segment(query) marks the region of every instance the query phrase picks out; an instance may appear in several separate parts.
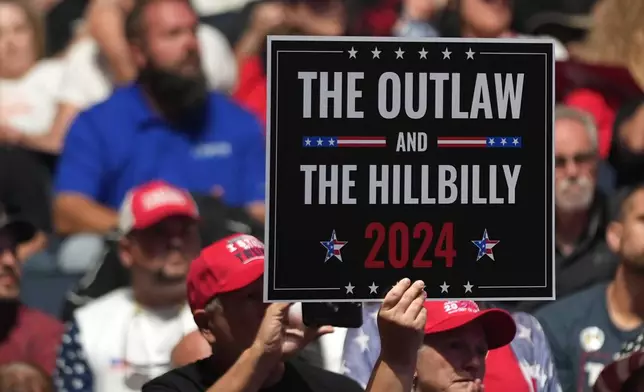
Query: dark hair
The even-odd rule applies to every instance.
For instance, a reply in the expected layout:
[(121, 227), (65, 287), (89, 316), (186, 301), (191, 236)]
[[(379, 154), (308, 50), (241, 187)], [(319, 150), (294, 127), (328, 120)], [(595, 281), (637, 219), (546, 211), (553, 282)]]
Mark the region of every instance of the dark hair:
[(125, 24), (125, 36), (128, 42), (133, 42), (141, 39), (145, 29), (144, 20), (144, 14), (147, 7), (152, 4), (163, 1), (180, 1), (186, 3), (191, 9), (193, 8), (189, 0), (136, 0), (133, 7), (126, 17)]
[(633, 195), (637, 192), (644, 189), (644, 182), (638, 182), (638, 183), (620, 188), (612, 198), (610, 203), (610, 207), (611, 217), (613, 221), (618, 221), (624, 218), (629, 202)]

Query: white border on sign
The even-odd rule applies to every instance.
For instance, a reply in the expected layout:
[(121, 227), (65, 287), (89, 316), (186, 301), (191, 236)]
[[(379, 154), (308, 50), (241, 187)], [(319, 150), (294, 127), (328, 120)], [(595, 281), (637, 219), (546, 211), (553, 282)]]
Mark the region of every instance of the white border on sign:
[[(272, 85), (272, 41), (324, 41), (347, 42), (399, 42), (412, 43), (416, 42), (439, 43), (527, 43), (550, 44), (552, 49), (551, 73), (552, 81), (552, 113), (551, 126), (554, 133), (555, 83), (555, 60), (554, 56), (555, 44), (554, 39), (540, 38), (494, 39), (486, 38), (465, 39), (461, 38), (431, 38), (433, 39), (390, 37), (354, 37), (348, 36), (338, 37), (316, 36), (282, 36), (268, 35), (267, 40), (267, 104), (266, 137), (267, 141), (265, 203), (268, 208), (265, 223), (265, 237), (269, 238), (271, 232), (276, 234), (277, 222), (271, 222), (270, 211), (270, 171), (271, 163), (275, 164), (275, 182), (277, 186), (277, 158), (271, 162), (271, 117), (272, 107), (271, 103)], [(552, 295), (547, 297), (502, 298), (494, 297), (487, 298), (479, 297), (434, 298), (428, 300), (436, 301), (468, 299), (480, 301), (521, 301), (532, 300), (543, 301), (556, 299), (555, 286), (555, 251), (552, 247)], [(547, 284), (547, 268), (544, 277), (544, 285), (508, 286), (477, 286), (477, 289), (497, 289), (546, 288)], [(277, 272), (275, 267), (271, 287), (276, 291), (319, 290), (322, 291), (339, 290), (343, 288), (279, 288), (275, 287), (275, 283)], [(533, 55), (544, 56), (546, 61), (545, 68), (547, 76), (548, 70), (547, 54), (542, 53), (496, 52), (478, 52), (483, 55)], [(268, 278), (269, 264), (265, 262), (264, 273), (264, 302), (286, 302), (282, 300), (268, 300), (269, 283)], [(278, 50), (275, 66), (279, 67), (279, 54), (283, 52), (298, 53), (345, 53), (343, 51), (285, 50)], [(382, 298), (370, 299), (334, 299), (333, 302), (343, 303), (356, 302), (382, 302)], [(266, 255), (272, 255), (272, 261), (277, 268), (276, 259), (277, 253), (276, 249), (271, 249), (269, 241), (265, 241)], [(554, 188), (554, 142), (550, 145), (552, 161), (550, 190)], [(288, 302), (301, 302), (320, 303), (329, 301), (316, 299), (312, 300), (301, 299)], [(278, 100), (276, 99), (275, 135), (278, 131)], [(552, 215), (551, 240), (554, 245), (554, 217)], [(546, 158), (548, 153), (547, 128), (545, 131), (546, 146), (545, 150)], [(547, 199), (548, 178), (546, 173), (545, 185)], [(278, 75), (276, 75), (275, 86), (278, 95)], [(554, 207), (554, 191), (550, 196)], [(546, 231), (545, 238), (547, 247), (548, 234)], [(275, 186), (275, 199), (277, 199), (277, 187)], [(275, 231), (270, 231), (272, 225)], [(274, 211), (276, 215), (277, 203)], [(547, 84), (545, 87), (547, 97)]]

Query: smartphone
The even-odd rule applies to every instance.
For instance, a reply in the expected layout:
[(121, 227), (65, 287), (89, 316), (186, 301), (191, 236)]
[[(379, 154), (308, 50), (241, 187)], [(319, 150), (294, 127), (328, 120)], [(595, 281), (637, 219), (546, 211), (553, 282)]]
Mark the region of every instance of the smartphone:
[(362, 315), (362, 303), (355, 303), (344, 302), (340, 303), (302, 303), (302, 320), (304, 324), (309, 327), (317, 327), (325, 325), (348, 328), (357, 328), (361, 327), (363, 322)]

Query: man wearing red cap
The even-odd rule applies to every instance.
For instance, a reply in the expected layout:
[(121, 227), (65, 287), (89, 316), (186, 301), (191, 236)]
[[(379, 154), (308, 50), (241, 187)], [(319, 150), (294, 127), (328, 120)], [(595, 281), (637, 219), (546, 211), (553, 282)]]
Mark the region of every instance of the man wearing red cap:
[(126, 392), (139, 390), (144, 383), (170, 369), (171, 351), (180, 339), (197, 328), (186, 302), (185, 281), (191, 260), (198, 255), (201, 246), (198, 228), (199, 215), (196, 204), (187, 192), (160, 181), (154, 181), (133, 189), (126, 196), (119, 213), (119, 255), (123, 265), (130, 270), (131, 287), (117, 289), (77, 309), (63, 339), (58, 358), (55, 380), (59, 390), (82, 392)]
[(316, 338), (333, 330), (329, 327), (310, 329), (290, 328), (289, 317), (289, 305), (280, 303), (270, 305), (263, 302), (264, 244), (253, 236), (240, 234), (225, 238), (204, 249), (199, 257), (192, 262), (187, 281), (188, 299), (194, 318), (202, 333), (213, 347), (213, 356), (169, 372), (145, 385), (141, 392), (257, 391), (266, 387), (272, 392), (320, 392), (324, 391), (345, 392), (362, 391), (361, 387), (351, 379), (307, 364), (300, 360), (287, 358)]
[[(499, 386), (515, 392), (536, 392), (544, 389), (531, 388), (508, 344), (514, 339), (516, 331), (515, 320), (507, 313), (499, 309), (481, 310), (473, 301), (435, 301), (425, 302), (424, 306), (427, 311), (427, 320), (424, 328), (425, 342), (419, 354), (417, 365), (417, 377), (416, 381), (419, 391), (435, 390), (451, 390), (462, 387), (464, 383), (457, 380), (470, 380), (474, 389), (476, 379), (480, 379), (488, 388)], [(381, 353), (380, 342), (377, 338), (380, 329), (376, 324), (376, 316), (380, 306), (374, 304), (365, 306), (363, 317), (364, 323), (361, 328), (351, 329), (347, 332), (343, 357), (343, 373), (366, 386)], [(450, 343), (456, 343), (456, 348), (450, 347)], [(440, 358), (448, 358), (448, 364)], [(486, 350), (491, 350), (488, 356)]]

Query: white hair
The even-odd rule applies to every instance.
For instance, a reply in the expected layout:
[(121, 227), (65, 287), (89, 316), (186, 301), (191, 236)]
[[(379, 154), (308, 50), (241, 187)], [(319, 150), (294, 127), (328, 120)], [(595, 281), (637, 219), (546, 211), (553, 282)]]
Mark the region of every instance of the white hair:
[(558, 104), (555, 109), (555, 121), (565, 119), (575, 121), (581, 124), (586, 131), (594, 150), (598, 151), (598, 132), (595, 120), (591, 114), (585, 111), (562, 104)]

